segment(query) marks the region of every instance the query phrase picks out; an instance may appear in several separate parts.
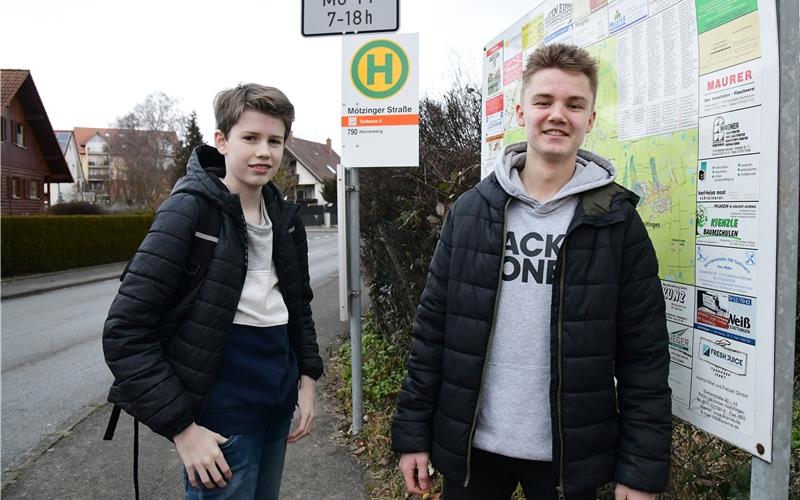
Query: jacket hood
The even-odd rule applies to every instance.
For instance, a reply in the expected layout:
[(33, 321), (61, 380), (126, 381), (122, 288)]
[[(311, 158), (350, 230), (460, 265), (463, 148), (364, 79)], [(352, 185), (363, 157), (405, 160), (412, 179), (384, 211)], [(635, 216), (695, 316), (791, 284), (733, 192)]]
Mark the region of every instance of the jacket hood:
[(563, 205), (571, 196), (613, 183), (616, 175), (616, 169), (610, 161), (586, 150), (579, 149), (577, 154), (575, 171), (572, 177), (556, 194), (553, 198), (543, 204), (529, 195), (525, 189), (520, 176), (520, 171), (525, 168), (527, 149), (527, 142), (521, 142), (507, 146), (504, 152), (495, 160), (495, 173), (500, 186), (511, 196), (531, 206), (538, 213), (549, 213)]
[[(241, 206), (238, 195), (230, 192), (221, 179), (225, 177), (226, 168), (224, 156), (219, 153), (216, 148), (208, 145), (201, 145), (194, 149), (188, 161), (186, 175), (178, 180), (172, 190), (172, 194), (183, 192), (188, 192), (202, 196), (212, 200), (224, 209), (231, 211), (235, 214), (241, 213)], [(261, 191), (268, 205), (271, 200), (282, 200), (282, 195), (273, 183), (269, 182)]]

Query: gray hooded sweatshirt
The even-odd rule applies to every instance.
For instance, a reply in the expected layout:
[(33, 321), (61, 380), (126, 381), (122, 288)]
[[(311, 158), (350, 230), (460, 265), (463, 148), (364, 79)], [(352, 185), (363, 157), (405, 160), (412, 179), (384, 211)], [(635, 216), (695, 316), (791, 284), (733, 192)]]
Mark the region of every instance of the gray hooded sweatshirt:
[(506, 214), (507, 231), (503, 274), (493, 331), (491, 338), (480, 397), (477, 423), (473, 444), (476, 448), (510, 457), (541, 461), (552, 461), (552, 437), (549, 393), (550, 381), (550, 315), (553, 271), (558, 252), (579, 201), (578, 194), (613, 182), (616, 172), (610, 161), (583, 150), (579, 150), (574, 175), (551, 200), (541, 203), (530, 196), (523, 186), (519, 173), (525, 167), (527, 143), (510, 144), (495, 162), (495, 172), (500, 185), (512, 198)]

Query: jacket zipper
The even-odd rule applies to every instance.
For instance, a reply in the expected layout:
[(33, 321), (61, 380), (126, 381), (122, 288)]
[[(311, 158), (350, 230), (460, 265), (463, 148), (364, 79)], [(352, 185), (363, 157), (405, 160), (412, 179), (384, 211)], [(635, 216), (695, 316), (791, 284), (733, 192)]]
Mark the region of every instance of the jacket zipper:
[(507, 222), (507, 209), (512, 199), (509, 195), (505, 203), (503, 210), (503, 227), (501, 235), (501, 242), (500, 265), (492, 317), (492, 324), (482, 367), (481, 378), (480, 384), (478, 390), (478, 395), (468, 442), (465, 479), (464, 488), (468, 487), (471, 471), (471, 452), (480, 404), (480, 391), (484, 382), (486, 362), (489, 356), (489, 351), (491, 348), (491, 343), (495, 330), (495, 321), (502, 281), (506, 242)]
[(567, 250), (567, 239), (565, 236), (563, 247), (563, 257), (560, 264), (559, 275), (559, 296), (558, 319), (557, 337), (558, 345), (558, 360), (557, 364), (558, 368), (557, 403), (557, 423), (559, 442), (559, 483), (556, 489), (560, 500), (564, 500), (565, 496), (564, 481), (564, 445), (562, 421), (562, 392), (563, 369), (562, 363), (563, 329), (563, 308), (564, 292), (565, 274)]

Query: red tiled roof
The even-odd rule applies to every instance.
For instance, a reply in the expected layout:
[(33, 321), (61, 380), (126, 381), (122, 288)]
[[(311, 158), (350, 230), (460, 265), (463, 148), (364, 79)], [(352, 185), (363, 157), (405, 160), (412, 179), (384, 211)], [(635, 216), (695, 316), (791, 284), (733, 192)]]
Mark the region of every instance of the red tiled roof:
[(336, 167), (340, 162), (340, 156), (331, 148), (327, 144), (319, 143), (302, 139), (292, 136), (288, 141), (286, 147), (289, 152), (312, 173), (312, 175), (320, 181), (336, 177)]
[(21, 86), (31, 73), (27, 70), (9, 69), (0, 69), (0, 101), (2, 101), (2, 106), (4, 107), (9, 105)]

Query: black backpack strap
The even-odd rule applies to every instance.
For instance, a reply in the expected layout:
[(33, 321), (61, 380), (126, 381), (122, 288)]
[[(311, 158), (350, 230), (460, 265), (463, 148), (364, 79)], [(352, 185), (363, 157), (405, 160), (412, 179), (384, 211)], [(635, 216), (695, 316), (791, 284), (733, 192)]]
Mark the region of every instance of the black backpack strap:
[(218, 239), (221, 228), (221, 216), (219, 207), (211, 200), (203, 196), (197, 196), (196, 199), (200, 208), (197, 231), (201, 233)]
[[(135, 499), (139, 500), (139, 493), (138, 466), (139, 444), (139, 423), (138, 419), (134, 418), (133, 467), (133, 478)], [(112, 440), (118, 421), (121, 409), (118, 405), (114, 405), (111, 414), (107, 428), (103, 438), (103, 440)]]
[(213, 201), (200, 195), (196, 197), (199, 209), (198, 223), (192, 241), (189, 255), (184, 270), (185, 275), (176, 295), (176, 304), (180, 304), (188, 297), (192, 300), (191, 293), (196, 291), (205, 275), (213, 256), (215, 248), (221, 234), (222, 220), (220, 209)]
[(139, 420), (134, 417), (134, 433), (133, 456), (133, 476), (134, 486), (135, 500), (139, 500), (139, 494), (140, 492), (138, 474), (138, 466), (139, 444)]
[(115, 431), (121, 411), (120, 407), (114, 404), (107, 426), (104, 436), (103, 435), (103, 440), (112, 440), (114, 436)]
[[(194, 237), (207, 240), (216, 243), (221, 233), (221, 228), (222, 222), (219, 208), (213, 204), (211, 200), (203, 196), (197, 196), (196, 199), (200, 210), (199, 213), (198, 225)], [(201, 248), (201, 245), (193, 244), (190, 253), (190, 260), (200, 264), (194, 272), (190, 273), (192, 276), (198, 275), (202, 278), (205, 273), (198, 272), (202, 268), (206, 268), (211, 259), (213, 253)], [(118, 280), (122, 282), (127, 274), (135, 256), (135, 252), (127, 263)], [(188, 284), (193, 285), (194, 280), (190, 279)], [(191, 290), (195, 286), (190, 286), (186, 289)]]

